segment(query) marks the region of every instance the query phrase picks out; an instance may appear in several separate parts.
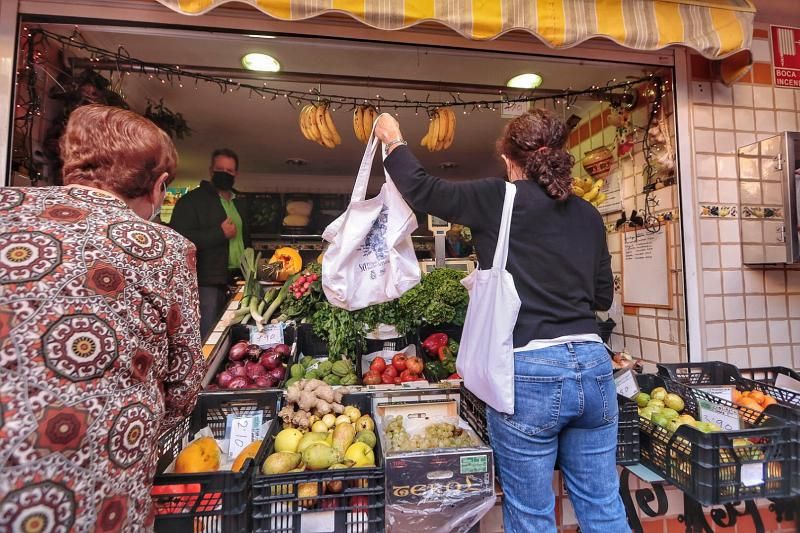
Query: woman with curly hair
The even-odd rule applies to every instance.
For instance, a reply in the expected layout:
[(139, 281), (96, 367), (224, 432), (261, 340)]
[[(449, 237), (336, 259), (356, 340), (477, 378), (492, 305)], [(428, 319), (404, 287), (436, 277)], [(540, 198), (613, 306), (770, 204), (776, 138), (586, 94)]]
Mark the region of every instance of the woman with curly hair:
[[(589, 203), (571, 194), (573, 157), (564, 149), (569, 132), (564, 122), (552, 113), (538, 108), (509, 122), (496, 146), (506, 166), (508, 179), (516, 188), (511, 225), (507, 270), (512, 274), (521, 305), (514, 331), (514, 415), (507, 415), (487, 407), (488, 428), (504, 494), (504, 527), (509, 533), (556, 532), (554, 498), (552, 487), (554, 465), (559, 465), (582, 532), (616, 533), (629, 530), (618, 488), (616, 457), (618, 408), (610, 358), (600, 339), (594, 312), (610, 308), (613, 298), (613, 283), (604, 224), (597, 210)], [(375, 132), (389, 154), (383, 163), (402, 195), (414, 208), (471, 228), (480, 265), (490, 265), (497, 242), (505, 193), (505, 181), (493, 178), (453, 183), (429, 175), (404, 143), (397, 121), (387, 114), (379, 118)]]

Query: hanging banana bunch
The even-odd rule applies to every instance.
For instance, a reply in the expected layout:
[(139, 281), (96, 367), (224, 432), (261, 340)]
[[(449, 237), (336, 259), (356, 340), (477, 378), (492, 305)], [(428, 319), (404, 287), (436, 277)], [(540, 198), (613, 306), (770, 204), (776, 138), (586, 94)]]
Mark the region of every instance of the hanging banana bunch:
[(333, 148), (341, 143), (341, 138), (336, 128), (329, 110), (329, 106), (327, 102), (319, 104), (308, 104), (301, 109), (299, 116), (299, 125), (301, 132), (306, 139), (317, 143), (328, 148)]
[(420, 145), (425, 147), (432, 152), (448, 149), (452, 145), (454, 138), (456, 121), (455, 114), (451, 109), (445, 107), (434, 109), (430, 117), (428, 132), (421, 140)]
[(603, 179), (594, 180), (590, 177), (586, 177), (582, 178), (573, 178), (573, 194), (589, 202), (596, 207), (600, 206), (607, 198), (605, 193), (601, 192), (601, 189), (605, 183)]
[(359, 141), (365, 144), (368, 142), (373, 126), (374, 122), (378, 115), (376, 108), (370, 105), (362, 105), (355, 108), (353, 116), (353, 127), (355, 135)]

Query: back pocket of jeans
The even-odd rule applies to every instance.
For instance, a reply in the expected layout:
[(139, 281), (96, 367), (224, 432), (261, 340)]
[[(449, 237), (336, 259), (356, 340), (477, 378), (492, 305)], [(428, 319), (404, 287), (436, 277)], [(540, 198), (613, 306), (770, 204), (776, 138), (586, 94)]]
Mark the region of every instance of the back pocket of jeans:
[(504, 421), (514, 428), (528, 435), (532, 436), (553, 428), (558, 422), (562, 397), (563, 377), (547, 377), (521, 376), (517, 375), (515, 379), (515, 400), (514, 415), (503, 415)]
[(596, 377), (599, 392), (603, 402), (603, 417), (606, 422), (613, 423), (617, 421), (618, 413), (618, 404), (616, 396), (616, 388), (613, 376), (613, 373), (607, 373)]

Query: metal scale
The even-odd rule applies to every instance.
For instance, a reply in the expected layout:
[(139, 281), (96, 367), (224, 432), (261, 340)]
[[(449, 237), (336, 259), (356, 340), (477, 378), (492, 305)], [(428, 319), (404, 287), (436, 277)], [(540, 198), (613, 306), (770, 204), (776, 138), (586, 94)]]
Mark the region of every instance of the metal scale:
[(428, 228), (432, 233), (434, 237), (434, 260), (426, 260), (420, 261), (420, 266), (423, 274), (427, 274), (435, 268), (445, 267), (457, 270), (462, 270), (469, 273), (474, 270), (474, 261), (467, 258), (446, 258), (446, 234), (451, 228), (451, 223), (435, 216), (428, 215)]

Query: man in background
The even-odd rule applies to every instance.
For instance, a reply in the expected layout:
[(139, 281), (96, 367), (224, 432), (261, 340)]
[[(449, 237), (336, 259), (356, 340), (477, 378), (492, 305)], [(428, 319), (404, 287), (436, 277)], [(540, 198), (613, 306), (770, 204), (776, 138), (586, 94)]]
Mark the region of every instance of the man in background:
[(203, 180), (198, 187), (179, 199), (175, 206), (170, 225), (174, 229), (194, 243), (197, 249), (197, 262), (201, 323), (201, 338), (205, 339), (224, 310), (228, 286), (238, 272), (240, 260), (245, 247), (250, 246), (249, 237), (245, 223), (246, 215), (243, 204), (236, 199), (234, 184), (238, 174), (239, 158), (234, 151), (225, 148), (213, 150), (209, 172), (211, 181)]

